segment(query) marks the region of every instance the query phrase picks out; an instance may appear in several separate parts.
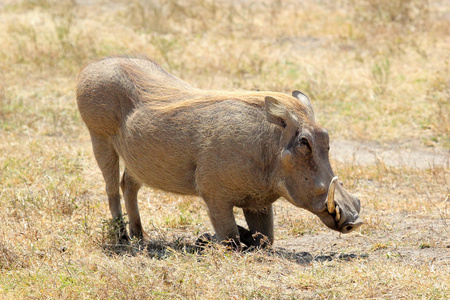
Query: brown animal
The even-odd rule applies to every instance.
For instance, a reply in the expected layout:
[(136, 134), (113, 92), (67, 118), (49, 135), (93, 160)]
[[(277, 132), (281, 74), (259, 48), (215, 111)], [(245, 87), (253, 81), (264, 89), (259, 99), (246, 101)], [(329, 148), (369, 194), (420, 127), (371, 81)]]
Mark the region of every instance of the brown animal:
[[(79, 111), (90, 132), (95, 157), (105, 180), (110, 210), (113, 218), (122, 218), (119, 190), (121, 186), (129, 219), (129, 235), (141, 238), (147, 237), (143, 229), (138, 209), (137, 194), (143, 184), (159, 189), (180, 194), (201, 196), (206, 203), (211, 221), (219, 241), (231, 241), (239, 249), (241, 241), (247, 245), (264, 246), (271, 245), (274, 239), (272, 203), (282, 196), (296, 206), (306, 209), (315, 214), (330, 228), (345, 233), (352, 231), (363, 223), (359, 216), (360, 201), (345, 190), (334, 174), (329, 162), (329, 137), (327, 131), (315, 122), (310, 100), (301, 92), (293, 91), (292, 96), (273, 92), (229, 92), (197, 89), (169, 73), (153, 61), (143, 58), (114, 57), (94, 62), (86, 66), (79, 76), (77, 88), (77, 100)], [(233, 206), (242, 208), (250, 231), (237, 226), (233, 214)], [(120, 182), (119, 157), (123, 160), (126, 169)], [(255, 233), (261, 233), (266, 239), (256, 237)]]

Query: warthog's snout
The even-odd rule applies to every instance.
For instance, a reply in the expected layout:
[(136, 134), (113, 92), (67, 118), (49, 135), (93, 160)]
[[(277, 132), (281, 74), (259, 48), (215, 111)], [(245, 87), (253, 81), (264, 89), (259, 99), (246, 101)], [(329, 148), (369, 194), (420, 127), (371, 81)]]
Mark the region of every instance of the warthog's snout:
[[(360, 209), (360, 200), (356, 197), (348, 192), (343, 188), (342, 183), (338, 181), (338, 177), (336, 175), (331, 181), (328, 190), (326, 202), (327, 213), (332, 217), (334, 222), (325, 222), (329, 227), (342, 233), (348, 233), (360, 227), (365, 222), (359, 217)], [(337, 191), (338, 197), (334, 197)]]
[(348, 233), (360, 227), (364, 222), (359, 216), (355, 221), (349, 221), (342, 224), (339, 231), (343, 233)]

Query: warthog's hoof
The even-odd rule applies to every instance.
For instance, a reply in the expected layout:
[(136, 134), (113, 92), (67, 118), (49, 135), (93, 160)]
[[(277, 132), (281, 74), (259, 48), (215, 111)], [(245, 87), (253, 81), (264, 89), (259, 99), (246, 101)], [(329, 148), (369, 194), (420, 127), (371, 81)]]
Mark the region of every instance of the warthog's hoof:
[(128, 237), (130, 240), (130, 241), (134, 239), (138, 241), (143, 244), (144, 244), (150, 241), (150, 236), (146, 233), (143, 231), (136, 233), (130, 231), (130, 236)]
[[(264, 235), (260, 233), (253, 233), (247, 229), (243, 227), (238, 225), (239, 235), (239, 239), (232, 239), (225, 241), (219, 242), (223, 245), (233, 250), (242, 251), (252, 251), (258, 249), (262, 249), (270, 247), (271, 244), (268, 238)], [(195, 245), (197, 249), (202, 250), (209, 246), (213, 243), (219, 243), (217, 235), (212, 235), (208, 233), (204, 233), (196, 240)], [(242, 243), (246, 246), (242, 247), (241, 243)], [(240, 244), (236, 244), (237, 241)]]
[(209, 246), (214, 242), (217, 242), (217, 238), (216, 235), (212, 235), (208, 233), (204, 233), (196, 240), (195, 245), (198, 250), (202, 250)]
[(249, 230), (243, 227), (238, 225), (238, 228), (241, 242), (246, 245), (245, 251), (250, 251), (263, 248), (262, 249), (270, 247), (271, 244), (267, 236), (264, 235), (258, 232), (257, 233), (253, 233)]
[(241, 244), (237, 245), (235, 240), (231, 239), (227, 241), (219, 241), (219, 240), (216, 235), (212, 235), (208, 233), (205, 233), (200, 236), (195, 243), (196, 248), (201, 251), (210, 246), (214, 243), (223, 245), (231, 250), (235, 250), (239, 251), (242, 250)]

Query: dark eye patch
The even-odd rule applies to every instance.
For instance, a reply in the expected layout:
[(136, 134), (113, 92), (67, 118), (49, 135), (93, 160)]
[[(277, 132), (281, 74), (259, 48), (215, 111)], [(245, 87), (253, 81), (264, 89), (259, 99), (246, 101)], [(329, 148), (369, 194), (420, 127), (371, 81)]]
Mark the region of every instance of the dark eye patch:
[(308, 147), (308, 148), (311, 152), (312, 150), (309, 140), (305, 137), (301, 137), (299, 140), (299, 145), (303, 147), (306, 147), (304, 146)]

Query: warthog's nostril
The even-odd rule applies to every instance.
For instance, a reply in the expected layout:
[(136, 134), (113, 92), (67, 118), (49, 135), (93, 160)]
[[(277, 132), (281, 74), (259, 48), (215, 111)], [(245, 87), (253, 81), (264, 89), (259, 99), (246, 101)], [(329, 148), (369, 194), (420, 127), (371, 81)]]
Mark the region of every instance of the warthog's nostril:
[(360, 227), (364, 222), (363, 221), (360, 217), (357, 217), (357, 220), (352, 222), (345, 222), (340, 229), (341, 232), (343, 233), (347, 233), (351, 232), (356, 229)]

